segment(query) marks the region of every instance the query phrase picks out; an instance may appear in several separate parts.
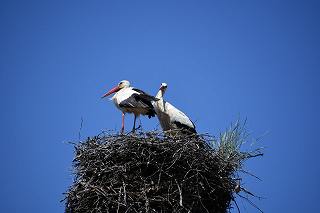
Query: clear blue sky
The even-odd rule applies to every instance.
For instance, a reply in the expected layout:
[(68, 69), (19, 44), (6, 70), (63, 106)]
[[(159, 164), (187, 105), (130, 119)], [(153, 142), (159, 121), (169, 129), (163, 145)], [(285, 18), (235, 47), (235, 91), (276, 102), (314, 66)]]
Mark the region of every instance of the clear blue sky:
[[(100, 100), (101, 95), (123, 79), (129, 79), (133, 85), (154, 95), (162, 81), (169, 84), (166, 99), (187, 113), (196, 123), (199, 132), (219, 133), (240, 116), (248, 119), (248, 129), (254, 138), (268, 132), (261, 142), (267, 148), (265, 157), (247, 163), (246, 168), (261, 178), (261, 182), (248, 178), (245, 183), (254, 193), (267, 198), (256, 203), (266, 212), (319, 212), (318, 193), (320, 186), (319, 142), (320, 40), (320, 1), (283, 1), (279, 0), (261, 1), (237, 0), (187, 1), (151, 1), (147, 0), (131, 1), (21, 1), (0, 1), (0, 48), (1, 134), (0, 165), (1, 173), (0, 212), (63, 212), (64, 206), (58, 201), (64, 198), (62, 194), (72, 182), (71, 163), (73, 156), (73, 147), (65, 142), (77, 140), (82, 116), (84, 121), (81, 133), (82, 139), (99, 133), (105, 129), (120, 129), (121, 115), (109, 100)], [(141, 118), (145, 129), (155, 129), (158, 124), (156, 119)], [(238, 201), (243, 212), (257, 212), (243, 201)], [(132, 128), (132, 116), (127, 116), (127, 129)]]

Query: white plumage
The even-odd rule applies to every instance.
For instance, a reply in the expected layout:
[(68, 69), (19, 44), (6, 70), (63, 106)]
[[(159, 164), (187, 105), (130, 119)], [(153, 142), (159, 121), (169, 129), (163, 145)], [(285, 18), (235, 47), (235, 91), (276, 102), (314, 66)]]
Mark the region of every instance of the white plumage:
[(130, 86), (130, 82), (126, 80), (123, 80), (115, 87), (105, 94), (102, 98), (103, 98), (114, 93), (116, 94), (111, 98), (118, 109), (122, 111), (122, 123), (121, 132), (125, 131), (124, 130), (124, 119), (125, 113), (134, 113), (134, 123), (132, 131), (134, 132), (135, 128), (136, 118), (140, 115), (148, 115), (149, 118), (155, 116), (155, 111), (152, 102), (156, 101), (157, 99), (150, 95), (149, 95), (141, 90), (131, 87)]
[(118, 109), (125, 113), (134, 113), (137, 117), (141, 114), (143, 115), (147, 115), (150, 110), (150, 105), (152, 104), (149, 105), (142, 101), (141, 98), (136, 98), (139, 96), (143, 95), (143, 94), (136, 91), (135, 91), (133, 87), (127, 87), (129, 88), (124, 88), (122, 89), (118, 92), (111, 98)]
[(163, 98), (163, 96), (167, 88), (167, 84), (166, 83), (162, 83), (160, 88), (156, 96), (159, 100), (154, 103), (154, 108), (161, 126), (164, 131), (175, 129), (183, 129), (188, 131), (192, 133), (196, 133), (195, 126), (193, 122), (188, 118), (188, 116), (168, 102), (166, 102)]

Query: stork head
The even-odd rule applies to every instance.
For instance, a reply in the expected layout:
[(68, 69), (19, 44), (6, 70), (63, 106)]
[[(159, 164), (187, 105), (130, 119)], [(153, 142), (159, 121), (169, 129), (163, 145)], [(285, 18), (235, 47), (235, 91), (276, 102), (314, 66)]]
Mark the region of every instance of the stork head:
[(160, 90), (164, 93), (166, 91), (167, 87), (167, 83), (161, 83), (159, 90)]
[(107, 93), (102, 96), (102, 98), (106, 97), (114, 93), (119, 91), (120, 90), (124, 88), (130, 87), (130, 82), (127, 80), (123, 80), (119, 82), (117, 86), (108, 91)]
[(119, 82), (118, 85), (118, 86), (120, 89), (130, 87), (130, 82), (127, 80), (123, 80)]
[(161, 83), (160, 88), (160, 90), (165, 91), (166, 91), (166, 90), (168, 87), (167, 83)]

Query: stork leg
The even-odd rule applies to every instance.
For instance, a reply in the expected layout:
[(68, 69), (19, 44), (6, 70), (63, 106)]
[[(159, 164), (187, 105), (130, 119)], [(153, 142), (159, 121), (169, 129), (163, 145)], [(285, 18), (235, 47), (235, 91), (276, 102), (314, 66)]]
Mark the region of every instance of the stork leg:
[(125, 115), (126, 114), (122, 113), (122, 124), (120, 133), (123, 134), (124, 132), (124, 121)]
[(141, 117), (139, 117), (139, 125), (137, 129), (142, 128)]
[(136, 129), (135, 130), (136, 118), (137, 117), (134, 113), (134, 122), (132, 132), (134, 133)]

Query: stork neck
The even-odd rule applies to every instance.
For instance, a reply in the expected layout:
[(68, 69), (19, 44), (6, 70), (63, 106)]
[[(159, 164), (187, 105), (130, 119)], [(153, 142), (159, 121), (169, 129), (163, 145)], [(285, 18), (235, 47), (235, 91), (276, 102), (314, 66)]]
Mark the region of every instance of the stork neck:
[(156, 98), (161, 99), (162, 99), (164, 94), (162, 90), (159, 90), (156, 96)]

